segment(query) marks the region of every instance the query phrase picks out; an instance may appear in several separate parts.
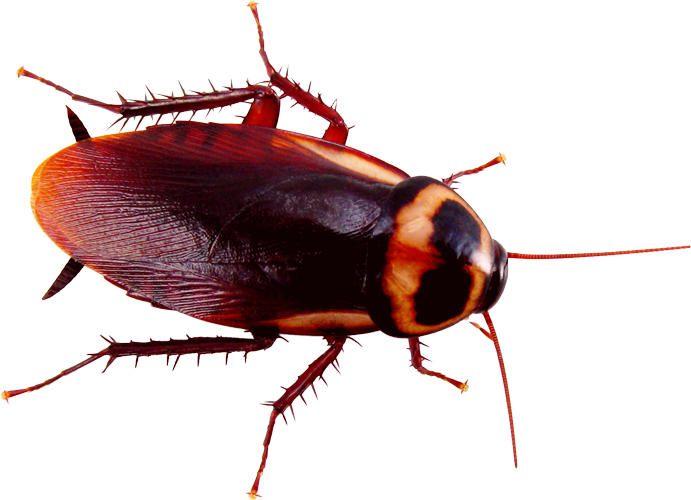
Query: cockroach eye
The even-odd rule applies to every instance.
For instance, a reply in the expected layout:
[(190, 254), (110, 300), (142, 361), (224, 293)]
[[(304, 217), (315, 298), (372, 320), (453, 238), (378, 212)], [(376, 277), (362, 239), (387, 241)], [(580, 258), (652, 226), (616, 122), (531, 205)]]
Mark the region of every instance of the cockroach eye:
[(505, 288), (508, 276), (508, 256), (506, 251), (502, 245), (493, 239), (493, 256), (492, 267), (489, 275), (488, 286), (475, 313), (484, 313), (494, 306), (502, 295)]

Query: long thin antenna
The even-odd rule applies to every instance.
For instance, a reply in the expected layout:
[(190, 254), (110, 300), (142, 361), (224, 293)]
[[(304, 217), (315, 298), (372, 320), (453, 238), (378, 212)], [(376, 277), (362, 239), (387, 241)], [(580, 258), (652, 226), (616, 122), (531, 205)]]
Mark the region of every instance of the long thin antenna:
[(476, 323), (470, 321), (470, 323), (477, 328), (494, 343), (495, 348), (500, 367), (502, 377), (505, 391), (505, 395), (509, 419), (515, 467), (517, 468), (517, 456), (515, 435), (513, 419), (507, 378), (502, 355), (494, 326), (488, 313), (484, 311), (483, 316), (489, 328), (489, 332)]
[(620, 255), (642, 253), (656, 252), (672, 250), (687, 249), (691, 248), (691, 246), (687, 245), (685, 246), (669, 247), (661, 248), (647, 249), (607, 252), (571, 254), (527, 254), (507, 252), (508, 258), (521, 259), (562, 259), (575, 258), (594, 257)]

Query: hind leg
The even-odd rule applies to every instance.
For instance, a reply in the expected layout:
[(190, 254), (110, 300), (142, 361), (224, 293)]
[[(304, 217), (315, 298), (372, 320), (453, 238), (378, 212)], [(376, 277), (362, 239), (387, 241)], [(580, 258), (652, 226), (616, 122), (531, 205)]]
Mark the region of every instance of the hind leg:
[(7, 401), (12, 397), (28, 392), (34, 391), (51, 384), (63, 377), (72, 373), (105, 356), (109, 358), (104, 371), (118, 358), (128, 356), (143, 357), (158, 355), (177, 356), (173, 370), (179, 357), (185, 354), (198, 354), (198, 359), (202, 354), (244, 352), (245, 356), (249, 352), (267, 349), (272, 346), (278, 335), (266, 336), (254, 335), (254, 339), (249, 339), (222, 337), (193, 337), (181, 340), (139, 342), (119, 343), (103, 338), (109, 342), (109, 346), (78, 364), (71, 367), (61, 372), (57, 375), (39, 384), (24, 389), (5, 391), (1, 394), (2, 399)]

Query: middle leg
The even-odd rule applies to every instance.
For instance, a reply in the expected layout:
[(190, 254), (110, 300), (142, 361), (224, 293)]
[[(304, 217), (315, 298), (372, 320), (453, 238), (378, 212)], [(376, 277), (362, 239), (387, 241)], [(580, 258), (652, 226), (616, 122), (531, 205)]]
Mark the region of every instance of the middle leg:
[(329, 343), (329, 347), (326, 352), (309, 365), (306, 371), (300, 375), (295, 383), (285, 390), (285, 393), (277, 401), (267, 404), (273, 407), (263, 445), (264, 448), (260, 465), (256, 477), (249, 495), (249, 499), (256, 499), (260, 480), (266, 465), (269, 447), (276, 419), (280, 415), (285, 419), (284, 413), (292, 404), (297, 397), (301, 397), (305, 390), (314, 384), (319, 378), (322, 378), (324, 372), (329, 365), (337, 363), (336, 359), (342, 349), (347, 337), (345, 336), (336, 337), (326, 338)]
[(329, 106), (323, 102), (319, 93), (316, 97), (310, 93), (310, 89), (306, 90), (302, 89), (297, 82), (288, 78), (286, 73), (285, 77), (278, 72), (270, 63), (264, 47), (263, 29), (260, 23), (256, 2), (251, 1), (248, 5), (251, 9), (255, 19), (259, 35), (260, 53), (270, 80), (271, 85), (279, 88), (283, 93), (291, 98), (311, 112), (323, 118), (329, 122), (329, 126), (323, 136), (322, 139), (341, 144), (345, 144), (347, 139), (349, 129), (341, 116), (334, 107)]

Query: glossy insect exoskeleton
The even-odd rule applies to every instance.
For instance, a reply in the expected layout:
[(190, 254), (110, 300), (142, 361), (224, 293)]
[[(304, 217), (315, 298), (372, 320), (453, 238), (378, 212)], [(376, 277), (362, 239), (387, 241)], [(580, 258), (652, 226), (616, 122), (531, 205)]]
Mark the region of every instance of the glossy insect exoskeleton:
[(34, 174), (32, 206), (41, 227), (74, 261), (96, 270), (134, 297), (208, 321), (273, 337), (279, 333), (306, 335), (356, 334), (380, 330), (400, 338), (435, 332), (471, 315), (488, 310), (498, 300), (506, 281), (507, 253), (493, 240), (476, 214), (452, 188), (426, 177), (408, 178), (403, 172), (363, 154), (335, 144), (265, 127), (185, 123), (81, 141), (48, 159)]
[[(349, 128), (338, 113), (270, 66), (255, 6), (251, 4), (259, 29), (261, 53), (271, 83), (181, 96), (106, 104), (73, 93), (22, 68), (18, 74), (47, 83), (76, 100), (121, 114), (124, 122), (170, 113), (195, 112), (242, 102), (253, 103), (242, 125), (225, 125), (182, 122), (92, 139), (75, 113), (69, 111), (69, 120), (77, 142), (41, 163), (32, 180), (32, 210), (41, 227), (70, 258), (45, 298), (60, 292), (86, 265), (126, 291), (129, 296), (209, 322), (247, 330), (253, 338), (193, 337), (182, 340), (119, 343), (109, 339), (109, 346), (50, 380), (27, 389), (2, 393), (5, 398), (42, 387), (102, 357), (109, 357), (107, 366), (119, 357), (165, 355), (177, 361), (182, 354), (249, 352), (270, 348), (281, 334), (325, 337), (330, 347), (273, 403), (258, 474), (249, 494), (257, 497), (275, 422), (336, 360), (349, 336), (380, 330), (393, 337), (409, 339), (412, 364), (421, 373), (438, 377), (465, 391), (468, 385), (424, 368), (418, 337), (442, 330), (474, 314), (483, 314), (489, 326), (483, 332), (495, 343), (501, 364), (498, 342), (487, 311), (499, 301), (507, 281), (508, 259), (529, 256), (508, 253), (492, 237), (474, 210), (451, 186), (463, 172), (442, 181), (426, 177), (413, 177), (380, 160), (345, 146)], [(276, 90), (329, 121), (329, 128), (321, 139), (276, 129), (280, 104)], [(481, 168), (504, 161), (501, 155)]]

